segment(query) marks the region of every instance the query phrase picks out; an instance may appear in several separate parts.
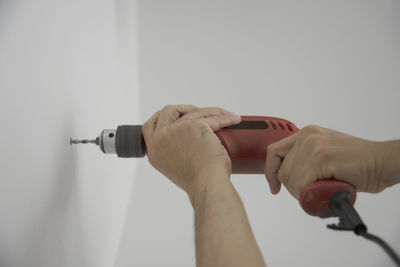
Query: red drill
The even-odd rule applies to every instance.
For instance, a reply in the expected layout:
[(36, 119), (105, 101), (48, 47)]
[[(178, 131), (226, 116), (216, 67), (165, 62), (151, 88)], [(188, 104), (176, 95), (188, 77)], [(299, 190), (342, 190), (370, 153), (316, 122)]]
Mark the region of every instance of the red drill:
[[(241, 123), (224, 128), (216, 132), (216, 134), (226, 149), (232, 161), (232, 174), (263, 174), (265, 166), (267, 147), (271, 144), (289, 136), (297, 132), (298, 128), (291, 122), (280, 118), (261, 116), (241, 116)], [(124, 125), (114, 129), (103, 130), (99, 137), (93, 140), (70, 140), (71, 144), (82, 143), (96, 143), (104, 153), (115, 153), (120, 157), (126, 158), (137, 157), (144, 157), (146, 152), (146, 146), (141, 129), (141, 125)], [(335, 216), (330, 212), (329, 205), (329, 201), (332, 195), (338, 191), (344, 191), (349, 194), (351, 203), (354, 204), (356, 193), (354, 186), (344, 181), (339, 181), (329, 177), (320, 177), (321, 179), (305, 187), (301, 193), (299, 200), (301, 205), (306, 212), (311, 215), (323, 217)]]

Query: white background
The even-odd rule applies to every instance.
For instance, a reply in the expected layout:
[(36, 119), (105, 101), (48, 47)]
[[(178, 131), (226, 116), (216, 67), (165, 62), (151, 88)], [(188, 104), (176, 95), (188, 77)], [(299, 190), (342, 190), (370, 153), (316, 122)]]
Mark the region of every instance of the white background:
[[(142, 123), (165, 104), (191, 103), (200, 106), (220, 106), (244, 115), (278, 116), (290, 120), (299, 127), (316, 124), (372, 140), (398, 139), (400, 135), (400, 83), (400, 1), (137, 1), (120, 0), (112, 1), (4, 1), (0, 3), (0, 122), (1, 173), (0, 180), (0, 262), (5, 266), (194, 266), (193, 214), (189, 201), (183, 192), (154, 170), (145, 159), (125, 160), (102, 154), (93, 146), (70, 147), (69, 137), (94, 137), (102, 128), (111, 128), (123, 123)], [(243, 201), (260, 248), (269, 266), (391, 266), (390, 260), (377, 246), (349, 232), (337, 232), (324, 228), (327, 222), (304, 214), (297, 202), (284, 189), (278, 196), (272, 196), (263, 175), (233, 175), (232, 180)], [(382, 236), (395, 250), (400, 251), (400, 216), (399, 211), (400, 187), (394, 187), (376, 195), (359, 193), (356, 207), (372, 233)]]
[(135, 2), (125, 1), (8, 1), (0, 0), (0, 149), (1, 153), (0, 168), (0, 266), (35, 266), (39, 267), (61, 266), (104, 267), (114, 266), (135, 173), (135, 161), (126, 161), (104, 155), (93, 145), (70, 147), (69, 138), (92, 138), (97, 136), (103, 128), (111, 128), (124, 123), (139, 123), (139, 97), (137, 81)]

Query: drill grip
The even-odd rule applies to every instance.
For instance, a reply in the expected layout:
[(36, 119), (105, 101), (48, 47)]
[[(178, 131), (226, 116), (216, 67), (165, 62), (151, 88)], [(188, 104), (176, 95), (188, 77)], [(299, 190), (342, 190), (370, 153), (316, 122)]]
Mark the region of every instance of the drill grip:
[[(263, 174), (265, 171), (266, 148), (271, 144), (298, 132), (298, 128), (289, 121), (280, 118), (255, 116), (242, 116), (242, 121), (240, 124), (222, 129), (216, 133), (219, 138), (226, 149), (232, 161), (232, 174)], [(299, 202), (303, 209), (309, 214), (314, 216), (327, 217), (335, 216), (330, 210), (328, 205), (332, 195), (339, 191), (347, 192), (351, 197), (351, 203), (354, 204), (356, 197), (356, 191), (353, 185), (346, 182), (330, 178), (315, 181), (304, 188), (300, 195)], [(262, 122), (266, 125), (262, 128)]]
[(299, 198), (300, 205), (301, 205), (304, 211), (313, 216), (318, 216), (322, 218), (330, 217), (335, 216), (331, 211), (329, 207), (329, 202), (331, 198), (336, 192), (341, 191), (347, 192), (351, 197), (351, 203), (354, 204), (356, 197), (356, 191), (355, 187), (351, 184), (344, 181), (337, 180), (333, 178), (318, 180), (306, 186), (302, 191)]

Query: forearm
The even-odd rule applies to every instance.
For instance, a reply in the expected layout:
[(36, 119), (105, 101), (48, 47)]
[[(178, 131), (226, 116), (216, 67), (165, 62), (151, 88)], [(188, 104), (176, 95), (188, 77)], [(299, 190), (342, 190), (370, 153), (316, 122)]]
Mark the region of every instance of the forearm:
[(237, 266), (265, 266), (263, 258), (257, 245), (242, 203), (238, 195), (230, 181), (226, 174), (220, 173), (214, 173), (201, 178), (207, 179), (207, 183), (195, 190), (192, 202), (195, 213), (196, 256), (197, 266), (228, 266), (232, 267)]

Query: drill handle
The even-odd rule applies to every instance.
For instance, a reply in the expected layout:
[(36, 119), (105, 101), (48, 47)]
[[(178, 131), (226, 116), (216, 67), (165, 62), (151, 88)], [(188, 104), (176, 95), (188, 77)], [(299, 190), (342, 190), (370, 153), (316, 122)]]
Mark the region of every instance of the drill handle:
[(322, 218), (337, 216), (332, 211), (329, 206), (329, 202), (331, 198), (336, 192), (343, 191), (349, 194), (350, 198), (350, 202), (353, 206), (356, 199), (356, 191), (355, 187), (351, 184), (347, 182), (332, 178), (328, 179), (324, 179), (318, 180), (306, 186), (302, 191), (299, 198), (300, 205), (301, 205), (304, 211), (313, 216), (318, 216)]

